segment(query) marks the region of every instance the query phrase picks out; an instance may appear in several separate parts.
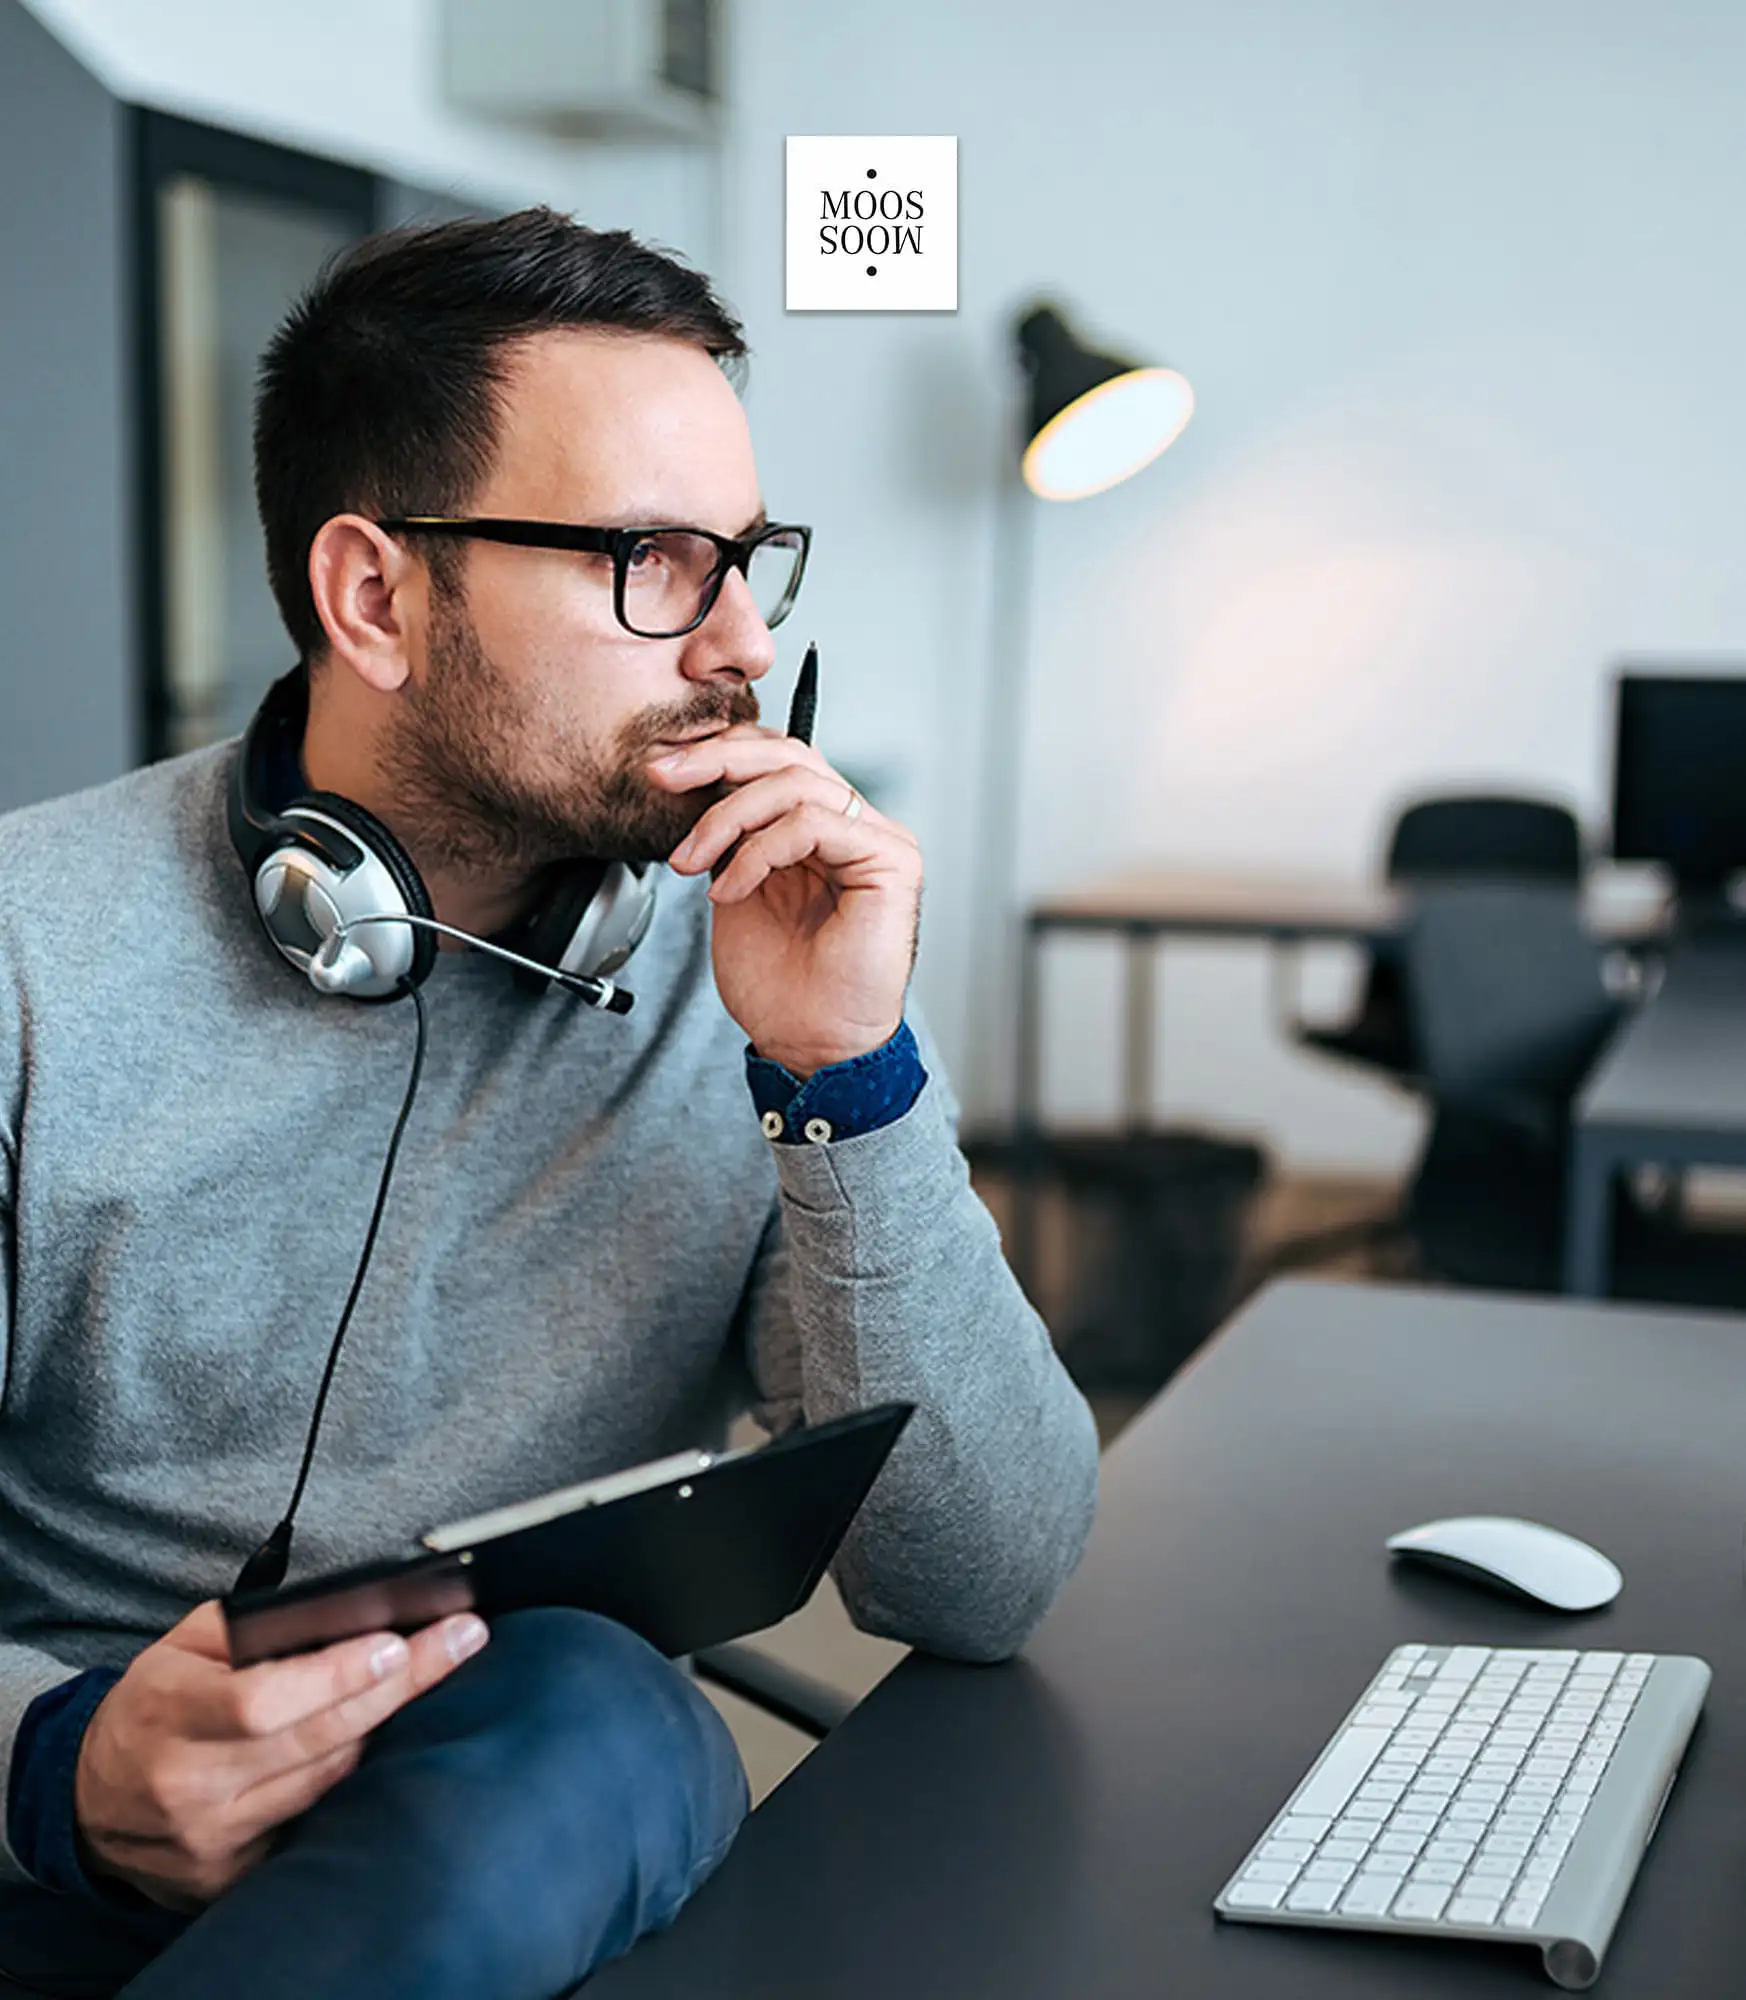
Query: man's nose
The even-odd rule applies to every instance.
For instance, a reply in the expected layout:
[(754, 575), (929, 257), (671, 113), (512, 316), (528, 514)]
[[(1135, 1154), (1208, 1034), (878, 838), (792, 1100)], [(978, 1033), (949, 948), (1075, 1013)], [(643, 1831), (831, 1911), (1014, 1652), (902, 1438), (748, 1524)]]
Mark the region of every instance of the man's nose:
[(775, 642), (751, 592), (747, 579), (737, 567), (730, 566), (708, 615), (686, 640), (682, 666), (688, 677), (704, 680), (732, 675), (753, 683), (769, 672), (775, 661)]

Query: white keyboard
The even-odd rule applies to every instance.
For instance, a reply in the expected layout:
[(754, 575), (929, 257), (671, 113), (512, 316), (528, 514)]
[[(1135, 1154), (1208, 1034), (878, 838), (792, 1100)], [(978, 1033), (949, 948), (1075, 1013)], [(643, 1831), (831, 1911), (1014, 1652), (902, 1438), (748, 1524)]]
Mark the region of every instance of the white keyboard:
[(1591, 1986), (1705, 1698), (1711, 1669), (1695, 1658), (1619, 1652), (1409, 1645), (1396, 1650), (1214, 1904), (1231, 1920), (1518, 1941), (1540, 1947), (1549, 1977), (1569, 1990)]

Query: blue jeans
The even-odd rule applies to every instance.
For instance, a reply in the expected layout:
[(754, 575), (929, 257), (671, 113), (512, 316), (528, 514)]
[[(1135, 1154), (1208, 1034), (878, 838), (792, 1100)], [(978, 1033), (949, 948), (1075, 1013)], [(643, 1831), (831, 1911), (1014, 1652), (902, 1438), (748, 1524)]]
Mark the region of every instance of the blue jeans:
[(99, 1914), (87, 1904), (36, 1889), (0, 1888), (0, 1966), (44, 1989), (81, 1995), (124, 1992), (128, 2000), (308, 2000), (448, 2000), (553, 2000), (648, 1931), (664, 1927), (724, 1856), (748, 1807), (745, 1775), (727, 1728), (686, 1675), (627, 1629), (592, 1614), (550, 1608), (501, 1616), (484, 1650), (379, 1727), (357, 1769), (287, 1828), (269, 1857), (192, 1920), (154, 1909)]

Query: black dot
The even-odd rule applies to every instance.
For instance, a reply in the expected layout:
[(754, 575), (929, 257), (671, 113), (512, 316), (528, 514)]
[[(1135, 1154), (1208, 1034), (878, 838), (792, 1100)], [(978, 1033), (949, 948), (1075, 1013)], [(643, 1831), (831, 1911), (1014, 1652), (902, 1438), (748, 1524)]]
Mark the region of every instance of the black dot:
[(876, 275), (877, 266), (869, 265), (866, 269), (866, 275)]
[(867, 169), (867, 178), (876, 178), (876, 170), (871, 168)]

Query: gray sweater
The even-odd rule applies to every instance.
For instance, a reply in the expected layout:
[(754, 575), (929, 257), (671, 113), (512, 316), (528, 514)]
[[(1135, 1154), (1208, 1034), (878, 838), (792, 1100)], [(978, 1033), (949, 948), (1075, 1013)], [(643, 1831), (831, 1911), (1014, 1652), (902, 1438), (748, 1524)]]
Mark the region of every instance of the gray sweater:
[[(374, 1256), (342, 1353), (296, 1535), (291, 1578), (404, 1551), (428, 1526), (719, 1437), (745, 1409), (773, 1432), (898, 1397), (919, 1407), (833, 1566), (851, 1614), (865, 1629), (965, 1659), (995, 1660), (1020, 1646), (1078, 1559), (1096, 1502), (1092, 1419), (1001, 1257), (995, 1226), (970, 1189), (937, 1056), (923, 1043), (931, 1081), (896, 1123), (827, 1145), (774, 1145), (761, 1133), (744, 1078), (742, 1039), (711, 980), (705, 884), (667, 878), (652, 931), (625, 977), (638, 999), (629, 1017), (607, 1017), (557, 993), (533, 998), (484, 954), (442, 952), (427, 985), (430, 1045)], [(284, 1509), (409, 1072), (415, 1013), (320, 995), (279, 958), (258, 927), (222, 809), (233, 745), (217, 746), (0, 820), (0, 1785), (20, 1718), (35, 1696), (88, 1665), (122, 1664), (201, 1600), (220, 1594)]]

